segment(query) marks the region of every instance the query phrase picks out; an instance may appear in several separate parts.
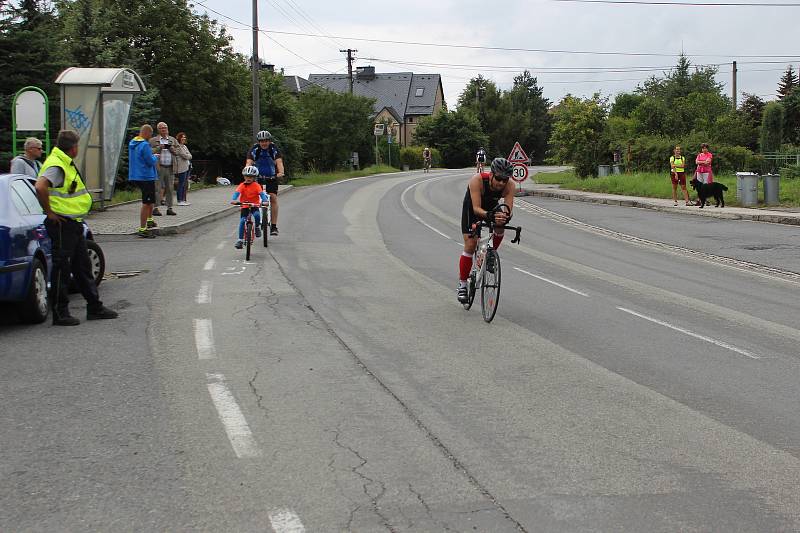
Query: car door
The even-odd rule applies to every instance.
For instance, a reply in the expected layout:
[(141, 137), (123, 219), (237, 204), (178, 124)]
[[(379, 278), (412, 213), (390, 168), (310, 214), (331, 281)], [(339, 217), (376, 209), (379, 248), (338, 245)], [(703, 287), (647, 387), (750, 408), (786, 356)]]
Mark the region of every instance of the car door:
[[(19, 215), (20, 225), (11, 230), (11, 254), (14, 261), (30, 264), (37, 249), (41, 248), (45, 254), (47, 273), (51, 270), (50, 258), (51, 250), (51, 244), (44, 225), (45, 214), (39, 203), (33, 188), (25, 177), (20, 176), (10, 182), (10, 193), (12, 202)], [(27, 278), (30, 268), (15, 272), (20, 277), (15, 279), (13, 283), (15, 287), (23, 287), (22, 297), (27, 287)]]

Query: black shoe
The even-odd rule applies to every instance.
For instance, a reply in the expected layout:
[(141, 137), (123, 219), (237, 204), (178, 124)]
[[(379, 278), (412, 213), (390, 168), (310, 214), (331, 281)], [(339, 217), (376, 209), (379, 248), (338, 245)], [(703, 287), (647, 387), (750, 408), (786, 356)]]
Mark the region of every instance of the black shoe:
[(52, 322), (54, 326), (76, 326), (80, 324), (80, 320), (72, 316), (67, 313), (56, 313), (54, 310), (53, 315), (53, 322)]
[(469, 299), (468, 291), (468, 287), (466, 286), (459, 286), (457, 290), (457, 297), (459, 302), (462, 303), (467, 303)]
[(176, 216), (177, 214), (171, 209), (173, 208), (168, 208), (166, 214), (172, 216)]
[(238, 249), (242, 249), (243, 247), (243, 242), (242, 240), (238, 240), (235, 244), (235, 248)]
[(118, 319), (118, 313), (104, 306), (99, 306), (101, 307), (91, 310), (87, 309), (87, 320)]
[(255, 236), (256, 238), (260, 238), (262, 236), (261, 229), (259, 226), (256, 226), (255, 229)]
[(270, 231), (270, 235), (275, 236), (277, 236), (279, 232), (278, 233), (278, 229), (276, 225), (272, 225)]
[(159, 210), (158, 208), (154, 208), (152, 214), (154, 216), (162, 216), (162, 214)]

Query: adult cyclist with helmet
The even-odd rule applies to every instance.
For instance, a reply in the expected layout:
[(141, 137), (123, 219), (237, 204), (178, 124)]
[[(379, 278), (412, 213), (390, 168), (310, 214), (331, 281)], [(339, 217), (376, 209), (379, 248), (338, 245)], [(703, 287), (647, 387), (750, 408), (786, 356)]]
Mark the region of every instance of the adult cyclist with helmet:
[(476, 172), (483, 172), (486, 159), (486, 153), (482, 145), (478, 150), (476, 154)]
[(422, 152), (424, 163), (424, 169), (426, 173), (430, 170), (432, 161), (432, 155), (430, 149), (427, 147), (425, 147)]
[(277, 236), (278, 232), (277, 224), (278, 218), (278, 179), (284, 176), (284, 168), (282, 154), (274, 143), (272, 135), (265, 129), (256, 134), (257, 143), (248, 151), (245, 166), (255, 166), (259, 169), (258, 183), (262, 185), (270, 198), (272, 223), (270, 229), (270, 235)]
[[(474, 225), (480, 221), (485, 219), (493, 212), (495, 226), (493, 236), (493, 245), (496, 250), (502, 241), (505, 231), (504, 227), (510, 218), (515, 190), (514, 184), (509, 180), (512, 174), (513, 166), (506, 158), (495, 158), (491, 164), (489, 172), (476, 173), (469, 180), (467, 190), (463, 201), (461, 226), (464, 242), (464, 247), (459, 260), (459, 279), (457, 293), (459, 302), (464, 303), (468, 301), (468, 279), (472, 266), (473, 259), (478, 243), (478, 237), (472, 234)], [(501, 201), (510, 208), (507, 214), (504, 210), (492, 211)]]

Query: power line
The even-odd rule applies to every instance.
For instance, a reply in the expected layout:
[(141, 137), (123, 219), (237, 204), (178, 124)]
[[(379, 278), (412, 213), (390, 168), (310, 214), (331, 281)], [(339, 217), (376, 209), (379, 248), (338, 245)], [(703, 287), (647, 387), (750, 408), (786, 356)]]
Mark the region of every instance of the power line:
[(713, 7), (800, 7), (800, 3), (763, 3), (741, 2), (715, 2), (711, 3), (703, 2), (693, 2), (675, 1), (677, 2), (663, 1), (629, 0), (549, 0), (555, 2), (589, 3), (602, 4), (626, 4), (656, 6), (690, 6)]

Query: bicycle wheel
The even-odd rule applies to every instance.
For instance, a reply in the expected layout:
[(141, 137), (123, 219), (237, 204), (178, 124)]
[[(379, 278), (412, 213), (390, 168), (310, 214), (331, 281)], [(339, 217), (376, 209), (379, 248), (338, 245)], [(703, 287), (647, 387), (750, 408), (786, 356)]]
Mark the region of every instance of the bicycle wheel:
[(474, 268), (471, 272), (467, 282), (468, 284), (468, 301), (462, 304), (465, 310), (469, 310), (471, 307), (474, 301), (476, 290), (476, 271)]
[(253, 239), (253, 227), (254, 229), (253, 221), (248, 218), (245, 229), (245, 235), (246, 257), (246, 261), (250, 261), (251, 251), (251, 247)]
[(492, 321), (495, 315), (499, 301), (501, 280), (501, 272), (499, 256), (495, 250), (489, 249), (486, 256), (485, 263), (482, 269), (481, 296), (481, 306), (483, 318), (487, 323)]
[(271, 207), (267, 207), (262, 209), (262, 218), (261, 216), (262, 224), (262, 231), (263, 245), (265, 248), (268, 247), (268, 241), (270, 228), (271, 218)]

